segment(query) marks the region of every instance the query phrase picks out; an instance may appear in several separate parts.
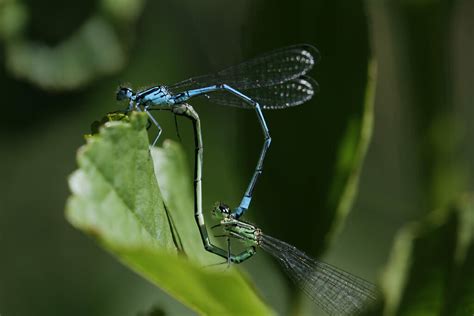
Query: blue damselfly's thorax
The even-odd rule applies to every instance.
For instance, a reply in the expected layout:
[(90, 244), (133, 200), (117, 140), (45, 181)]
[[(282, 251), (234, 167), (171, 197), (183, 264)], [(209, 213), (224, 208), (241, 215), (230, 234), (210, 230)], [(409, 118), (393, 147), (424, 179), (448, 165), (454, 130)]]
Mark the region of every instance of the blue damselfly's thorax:
[(156, 106), (157, 107), (163, 106), (168, 107), (176, 103), (174, 97), (168, 90), (165, 86), (155, 86), (135, 93), (131, 88), (125, 87), (120, 87), (117, 92), (116, 98), (120, 101), (125, 100), (129, 100), (130, 104), (135, 103), (135, 106), (148, 107)]
[(134, 101), (138, 104), (145, 106), (170, 106), (176, 103), (175, 102), (174, 98), (167, 88), (164, 86), (155, 86), (137, 93)]

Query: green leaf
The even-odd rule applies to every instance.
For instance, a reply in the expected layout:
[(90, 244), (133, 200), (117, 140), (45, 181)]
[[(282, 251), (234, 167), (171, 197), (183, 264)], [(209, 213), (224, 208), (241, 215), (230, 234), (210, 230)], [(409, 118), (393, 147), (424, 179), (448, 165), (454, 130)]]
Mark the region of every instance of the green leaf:
[(474, 313), (474, 216), (474, 200), (471, 196), (462, 199), (455, 205), (448, 209), (430, 214), (425, 220), (407, 225), (399, 232), (394, 245), (389, 262), (382, 278), (382, 287), (384, 298), (379, 310), (383, 310), (383, 315), (467, 315)]
[(187, 167), (184, 150), (180, 145), (167, 139), (163, 144), (163, 148), (152, 147), (150, 150), (153, 158), (155, 174), (159, 184), (165, 203), (170, 210), (170, 218), (177, 235), (183, 241), (182, 246), (189, 259), (207, 265), (216, 263), (217, 256), (203, 250), (202, 242), (195, 223), (193, 209), (193, 192), (192, 179), (187, 171)]
[[(264, 304), (246, 279), (233, 267), (210, 267), (202, 264), (222, 262), (220, 258), (208, 255), (202, 247), (198, 230), (194, 222), (191, 185), (193, 180), (188, 176), (182, 151), (178, 145), (167, 142), (164, 149), (153, 149), (154, 162), (150, 153), (146, 128), (147, 120), (146, 115), (134, 113), (129, 122), (125, 120), (106, 123), (99, 133), (87, 138), (87, 144), (78, 151), (79, 169), (74, 172), (70, 178), (70, 187), (73, 195), (68, 200), (66, 212), (68, 220), (72, 225), (90, 235), (123, 263), (189, 307), (202, 314), (241, 315), (245, 314), (260, 315), (272, 314), (271, 310)], [(153, 162), (156, 166), (166, 200), (162, 198), (153, 169)]]
[(457, 236), (457, 241), (455, 257), (455, 265), (456, 269), (453, 273), (453, 279), (450, 285), (448, 299), (444, 309), (445, 314), (456, 315), (470, 315), (474, 313), (474, 196), (465, 196), (459, 202), (457, 206), (459, 209), (459, 230)]

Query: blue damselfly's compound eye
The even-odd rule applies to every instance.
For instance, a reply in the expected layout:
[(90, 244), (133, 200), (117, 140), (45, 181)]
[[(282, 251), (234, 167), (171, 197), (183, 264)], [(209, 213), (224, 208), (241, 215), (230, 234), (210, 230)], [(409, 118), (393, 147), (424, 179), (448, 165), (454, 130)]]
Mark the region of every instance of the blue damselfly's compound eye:
[(133, 95), (133, 91), (130, 88), (126, 87), (119, 87), (116, 94), (116, 99), (119, 101), (125, 100), (129, 100), (132, 96)]

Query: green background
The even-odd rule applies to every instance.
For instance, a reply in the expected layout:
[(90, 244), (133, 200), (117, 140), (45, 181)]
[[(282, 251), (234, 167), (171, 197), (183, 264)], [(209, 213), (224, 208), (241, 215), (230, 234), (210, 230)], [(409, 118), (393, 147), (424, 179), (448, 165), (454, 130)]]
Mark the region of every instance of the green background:
[[(67, 223), (64, 217), (64, 205), (68, 194), (67, 177), (76, 167), (75, 154), (92, 122), (107, 112), (124, 107), (115, 102), (114, 92), (120, 83), (129, 82), (135, 88), (162, 83), (171, 83), (196, 75), (220, 69), (262, 52), (294, 43), (310, 43), (320, 50), (322, 59), (311, 74), (320, 83), (320, 92), (310, 103), (293, 109), (265, 113), (273, 138), (263, 176), (257, 186), (249, 218), (267, 232), (335, 265), (374, 282), (378, 280), (388, 260), (395, 234), (407, 221), (419, 219), (433, 210), (445, 207), (461, 193), (472, 189), (473, 140), (474, 61), (474, 5), (472, 1), (419, 0), (415, 1), (271, 1), (83, 1), (74, 5), (61, 1), (8, 1), (0, 2), (0, 85), (2, 93), (0, 135), (0, 315), (135, 315), (157, 306), (172, 314), (181, 315), (190, 311), (132, 272)], [(197, 101), (193, 103), (203, 123), (205, 151), (204, 180), (204, 211), (209, 210), (215, 201), (222, 200), (234, 206), (238, 203), (254, 167), (262, 140), (254, 113)], [(352, 211), (345, 221), (334, 224), (336, 202), (332, 194), (337, 182), (340, 140), (361, 113), (367, 75), (367, 64), (371, 56), (377, 60), (378, 70), (373, 136), (360, 178), (359, 191)], [(285, 315), (291, 308), (291, 284), (263, 254), (244, 265), (271, 306)], [(188, 122), (178, 118), (182, 141), (192, 168), (192, 136)], [(177, 139), (172, 116), (163, 113), (159, 119), (165, 131), (162, 139)], [(452, 251), (434, 247), (433, 251), (450, 256)], [(333, 238), (325, 238), (337, 226), (341, 232)]]

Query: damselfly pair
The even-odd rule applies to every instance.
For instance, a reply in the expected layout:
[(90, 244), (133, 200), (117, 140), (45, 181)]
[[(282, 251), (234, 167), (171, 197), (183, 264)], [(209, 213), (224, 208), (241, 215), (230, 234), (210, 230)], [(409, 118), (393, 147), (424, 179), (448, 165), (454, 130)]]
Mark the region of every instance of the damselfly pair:
[[(305, 74), (318, 62), (319, 54), (315, 48), (309, 45), (296, 45), (273, 51), (216, 73), (188, 79), (177, 84), (166, 86), (157, 86), (136, 92), (128, 87), (120, 87), (117, 93), (117, 100), (129, 100), (127, 111), (143, 111), (148, 114), (150, 120), (158, 129), (158, 134), (151, 145), (155, 145), (161, 133), (161, 128), (157, 120), (150, 112), (154, 110), (168, 110), (178, 115), (187, 117), (193, 121), (195, 144), (194, 191), (195, 189), (194, 208), (195, 217), (205, 249), (234, 263), (243, 262), (255, 254), (257, 245), (276, 257), (296, 283), (320, 306), (330, 314), (351, 315), (361, 310), (376, 297), (375, 287), (368, 282), (336, 268), (310, 258), (296, 248), (274, 238), (265, 235), (256, 227), (239, 219), (249, 207), (257, 180), (263, 169), (264, 160), (271, 141), (270, 133), (261, 109), (282, 109), (302, 104), (312, 98), (318, 87), (316, 82)], [(238, 255), (215, 245), (210, 241), (202, 212), (202, 180), (203, 148), (200, 119), (197, 113), (187, 101), (196, 96), (204, 96), (216, 103), (231, 106), (254, 109), (262, 129), (264, 142), (255, 170), (239, 206), (233, 210), (220, 206), (213, 211), (221, 219), (220, 224), (229, 238), (235, 238), (244, 242), (250, 246)]]

